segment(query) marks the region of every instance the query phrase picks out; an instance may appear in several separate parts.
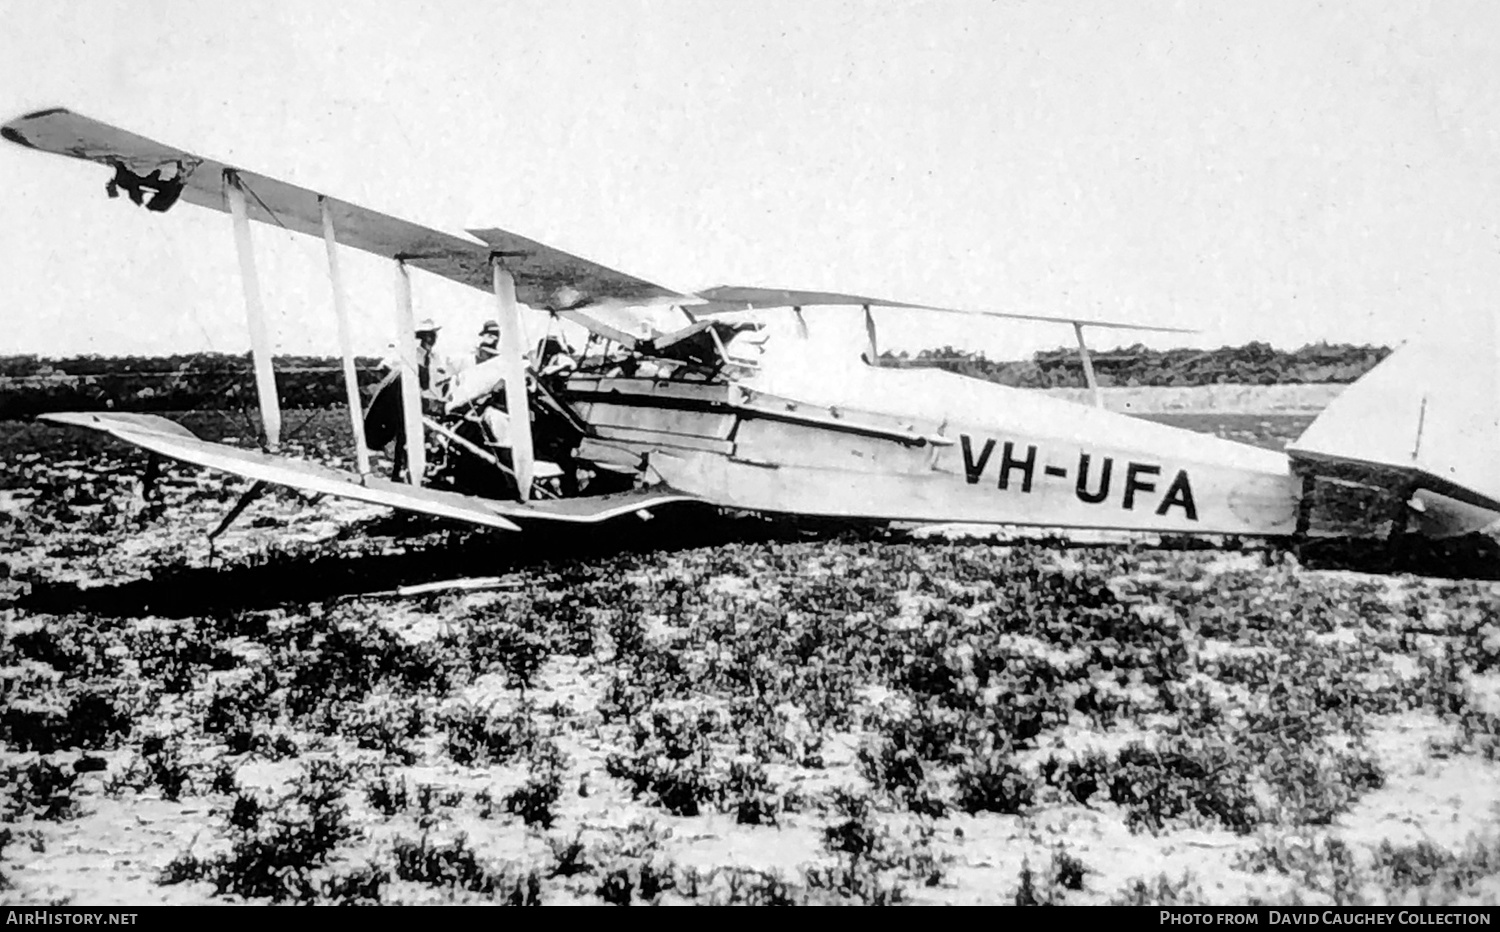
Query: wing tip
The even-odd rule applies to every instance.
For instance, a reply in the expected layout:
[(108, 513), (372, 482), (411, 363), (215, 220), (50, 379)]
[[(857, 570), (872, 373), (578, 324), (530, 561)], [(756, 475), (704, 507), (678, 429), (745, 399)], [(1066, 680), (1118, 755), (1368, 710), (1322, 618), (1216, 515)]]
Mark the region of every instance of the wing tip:
[(25, 123), (57, 114), (64, 114), (71, 113), (64, 107), (52, 107), (26, 113), (10, 121), (5, 125), (0, 127), (0, 136), (9, 141), (28, 148), (37, 148), (21, 131), (19, 127)]
[(0, 127), (0, 137), (27, 148), (37, 148), (21, 131), (18, 127), (22, 124), (57, 114), (67, 114), (71, 112), (65, 107), (50, 107), (26, 113), (10, 121), (5, 125)]
[(9, 125), (4, 126), (0, 126), (0, 136), (13, 143), (29, 148), (36, 148), (20, 131)]

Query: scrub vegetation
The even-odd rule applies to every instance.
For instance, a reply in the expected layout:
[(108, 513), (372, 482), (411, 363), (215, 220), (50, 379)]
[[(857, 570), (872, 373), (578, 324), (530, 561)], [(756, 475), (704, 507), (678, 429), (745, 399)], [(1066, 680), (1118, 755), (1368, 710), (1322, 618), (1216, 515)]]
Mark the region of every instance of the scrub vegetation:
[[(1311, 570), (1280, 551), (1132, 549), (846, 533), (693, 546), (650, 521), (622, 549), (579, 540), (547, 546), (389, 517), (379, 510), (275, 491), (256, 501), (211, 552), (204, 538), (245, 484), (184, 467), (166, 467), (155, 501), (138, 498), (139, 454), (84, 438), (76, 449), (31, 426), (6, 435), (0, 569), (0, 903), (202, 902), (599, 904), (1002, 903), (1495, 903), (1500, 890), (1500, 596), (1494, 583)], [(501, 589), (395, 599), (374, 590), (480, 571), (502, 574)], [(306, 455), (338, 457), (333, 427), (299, 438)]]

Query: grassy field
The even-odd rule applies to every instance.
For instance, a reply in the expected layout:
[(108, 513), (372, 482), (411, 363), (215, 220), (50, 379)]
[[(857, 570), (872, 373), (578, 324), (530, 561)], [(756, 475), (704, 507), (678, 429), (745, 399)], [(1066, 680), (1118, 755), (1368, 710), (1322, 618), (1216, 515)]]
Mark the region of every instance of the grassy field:
[[(388, 517), (382, 510), (278, 491), (261, 498), (210, 549), (205, 536), (247, 483), (173, 466), (151, 506), (138, 499), (139, 456), (67, 431), (9, 425), (3, 437), (0, 687), (0, 903), (536, 903), (1495, 904), (1500, 898), (1500, 594), (1495, 583), (1306, 570), (1284, 554), (1002, 546), (982, 541), (912, 541), (881, 535), (818, 538), (751, 522), (714, 525), (666, 513), (620, 539), (519, 539)], [(1305, 418), (1177, 416), (1159, 418), (1278, 448)], [(494, 591), (395, 598), (376, 590), (467, 574), (500, 576)], [(297, 438), (313, 455), (341, 456), (341, 420), (318, 414)], [(221, 415), (189, 423), (206, 437), (249, 436), (246, 426)]]

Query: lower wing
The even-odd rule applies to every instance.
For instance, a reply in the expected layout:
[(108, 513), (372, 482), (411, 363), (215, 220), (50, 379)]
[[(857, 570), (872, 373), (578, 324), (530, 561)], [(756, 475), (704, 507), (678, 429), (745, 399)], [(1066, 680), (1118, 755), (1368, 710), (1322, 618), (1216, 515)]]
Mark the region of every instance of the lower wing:
[(513, 532), (522, 529), (512, 519), (583, 524), (597, 523), (659, 505), (700, 499), (670, 490), (644, 490), (600, 496), (521, 504), (398, 483), (372, 476), (364, 477), (304, 460), (292, 459), (203, 440), (172, 420), (154, 415), (96, 412), (67, 412), (41, 415), (41, 419), (60, 424), (98, 430), (162, 456), (264, 482)]

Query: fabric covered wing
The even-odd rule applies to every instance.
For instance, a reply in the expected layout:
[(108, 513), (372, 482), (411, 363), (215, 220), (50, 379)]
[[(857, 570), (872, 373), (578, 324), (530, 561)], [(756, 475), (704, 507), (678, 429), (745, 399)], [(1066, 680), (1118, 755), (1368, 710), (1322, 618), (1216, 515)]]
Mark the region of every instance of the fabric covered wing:
[(67, 412), (40, 416), (51, 422), (99, 430), (160, 455), (260, 481), (505, 530), (519, 530), (518, 526), (500, 514), (484, 499), (371, 478), (362, 484), (356, 475), (303, 460), (296, 460), (202, 440), (181, 426), (161, 417), (152, 417), (147, 424), (141, 418), (107, 413)]
[(370, 476), (362, 483), (357, 475), (307, 461), (290, 459), (200, 439), (185, 427), (160, 416), (98, 412), (65, 412), (39, 416), (45, 421), (103, 431), (121, 440), (170, 458), (264, 482), (505, 530), (521, 530), (513, 519), (554, 523), (581, 524), (598, 523), (671, 502), (696, 501), (695, 497), (663, 489), (525, 504), (487, 499), (448, 491), (413, 486)]
[[(249, 216), (254, 220), (321, 238), (321, 205), (323, 194), (178, 149), (60, 108), (35, 112), (8, 122), (0, 131), (5, 139), (32, 148), (115, 167), (112, 194), (122, 190), (151, 210), (167, 210), (179, 200), (228, 213), (224, 172), (235, 171), (247, 194)], [(675, 297), (675, 292), (506, 231), (480, 230), (483, 245), (329, 197), (328, 202), (339, 243), (385, 257), (402, 259), (412, 266), (488, 292), (492, 286), (489, 262), (492, 250), (503, 253), (516, 282), (518, 302), (540, 310), (566, 310), (598, 304), (640, 304)]]
[(1070, 324), (1074, 323), (1097, 328), (1132, 330), (1151, 332), (1195, 332), (1188, 329), (1135, 324), (1074, 317), (1040, 315), (1006, 312), (945, 308), (842, 293), (735, 286), (718, 286), (695, 293), (703, 303), (690, 305), (694, 315), (708, 315), (768, 308), (836, 306), (865, 306), (929, 311), (933, 312)]
[(663, 505), (682, 502), (702, 502), (702, 499), (667, 488), (645, 489), (597, 496), (529, 502), (525, 507), (517, 505), (507, 509), (507, 514), (519, 520), (590, 524), (625, 516)]

